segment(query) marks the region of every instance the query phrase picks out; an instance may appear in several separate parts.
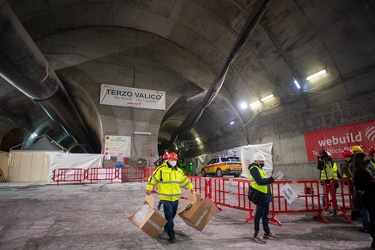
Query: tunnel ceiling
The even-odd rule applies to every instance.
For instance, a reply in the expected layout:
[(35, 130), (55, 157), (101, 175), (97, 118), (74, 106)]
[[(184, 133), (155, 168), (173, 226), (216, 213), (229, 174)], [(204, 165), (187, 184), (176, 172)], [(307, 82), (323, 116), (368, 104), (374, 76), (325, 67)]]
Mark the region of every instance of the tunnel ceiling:
[[(203, 151), (212, 151), (249, 144), (246, 126), (261, 113), (264, 120), (271, 121), (279, 116), (301, 112), (343, 99), (349, 99), (358, 94), (374, 90), (375, 48), (375, 1), (325, 0), (271, 0), (262, 17), (255, 27), (249, 39), (239, 51), (232, 63), (217, 97), (204, 111), (197, 123), (188, 131), (179, 135), (179, 140), (193, 140), (198, 136), (201, 140)], [(50, 1), (9, 0), (7, 2), (37, 45), (55, 71), (67, 76), (80, 84), (97, 105), (100, 93), (98, 85), (93, 86), (90, 69), (84, 65), (89, 61), (99, 64), (109, 58), (113, 61), (127, 53), (131, 56), (139, 56), (130, 50), (93, 52), (91, 56), (79, 54), (64, 38), (79, 39), (79, 32), (92, 32), (92, 45), (84, 44), (93, 50), (104, 41), (117, 41), (116, 32), (141, 38), (152, 35), (151, 43), (144, 45), (144, 52), (138, 60), (137, 65), (154, 63), (158, 47), (171, 47), (170, 61), (176, 62), (173, 51), (181, 50), (195, 67), (178, 73), (185, 81), (184, 87), (169, 84), (168, 78), (163, 82), (154, 80), (152, 89), (167, 91), (167, 109), (161, 120), (158, 144), (167, 145), (175, 129), (179, 127), (193, 107), (201, 101), (225, 63), (242, 29), (252, 12), (257, 1), (247, 0), (218, 0), (112, 1), (94, 0)], [(30, 133), (39, 126), (49, 123), (50, 137), (63, 137), (61, 129), (42, 112), (39, 107), (0, 77), (0, 133), (4, 136), (13, 129), (20, 128)], [(118, 111), (102, 105), (98, 110), (100, 116), (115, 120), (128, 111)], [(256, 107), (241, 108), (241, 103), (252, 103), (272, 94), (273, 98), (262, 102)], [(309, 82), (305, 77), (324, 69), (327, 73)], [(175, 70), (166, 62), (159, 62), (154, 67), (163, 66), (163, 70)], [(137, 73), (137, 69), (124, 64), (121, 70)], [(142, 121), (144, 117), (134, 115), (134, 119)], [(109, 72), (103, 72), (103, 81)], [(294, 80), (298, 81), (300, 89), (296, 87)], [(77, 36), (67, 36), (73, 33)], [(46, 131), (46, 126), (41, 130)]]

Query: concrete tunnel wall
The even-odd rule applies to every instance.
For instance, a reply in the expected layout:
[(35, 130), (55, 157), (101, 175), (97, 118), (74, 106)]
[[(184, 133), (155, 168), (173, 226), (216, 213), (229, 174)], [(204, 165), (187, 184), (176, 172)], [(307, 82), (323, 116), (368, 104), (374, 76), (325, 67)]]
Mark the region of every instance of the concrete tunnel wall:
[[(36, 41), (37, 45), (50, 63), (52, 68), (60, 71), (80, 84), (87, 92), (100, 91), (100, 84), (104, 83), (123, 86), (167, 91), (167, 107), (182, 93), (190, 89), (195, 91), (196, 87), (192, 82), (201, 82), (204, 87), (211, 84), (215, 76), (201, 61), (179, 47), (151, 34), (112, 27), (113, 28), (95, 28), (74, 30), (51, 36)], [(249, 144), (256, 144), (274, 142), (273, 155), (274, 168), (285, 173), (286, 177), (292, 179), (315, 179), (319, 178), (319, 172), (316, 168), (316, 162), (308, 162), (307, 159), (303, 134), (307, 132), (356, 122), (370, 120), (375, 117), (374, 110), (375, 101), (371, 97), (375, 93), (368, 93), (353, 97), (349, 100), (335, 103), (329, 102), (329, 92), (337, 89), (329, 90), (321, 102), (321, 106), (305, 112), (297, 113), (289, 112), (288, 105), (299, 105), (299, 102), (281, 105), (270, 110), (260, 111), (257, 117), (246, 127), (249, 137)], [(142, 157), (152, 162), (157, 158), (157, 138), (160, 125), (164, 112), (159, 110), (138, 109), (101, 105), (98, 99), (94, 99), (103, 123), (103, 135), (117, 135), (132, 136), (132, 158)], [(109, 34), (94, 44), (84, 45), (94, 37), (98, 39), (99, 32)], [(80, 65), (70, 65), (70, 57), (83, 57)], [(276, 120), (263, 120), (262, 113), (275, 113)], [(140, 136), (134, 135), (133, 131), (152, 131), (152, 136)], [(118, 46), (109, 45), (105, 38), (118, 39)], [(70, 74), (71, 71), (85, 71), (85, 75)], [(349, 84), (359, 84), (361, 80), (354, 80)], [(216, 150), (213, 146), (208, 152), (215, 154)], [(67, 48), (74, 48), (74, 53), (69, 53)], [(118, 51), (125, 51), (118, 57)], [(53, 51), (63, 51), (60, 53), (53, 53)], [(217, 144), (223, 143), (218, 139)]]

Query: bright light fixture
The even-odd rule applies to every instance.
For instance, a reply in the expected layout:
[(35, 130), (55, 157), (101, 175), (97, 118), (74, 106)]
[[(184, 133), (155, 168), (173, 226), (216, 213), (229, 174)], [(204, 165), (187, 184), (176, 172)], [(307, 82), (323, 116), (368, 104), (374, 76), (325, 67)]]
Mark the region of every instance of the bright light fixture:
[(231, 120), (230, 125), (232, 125), (236, 122), (232, 121)]
[(254, 102), (249, 104), (250, 107), (256, 106), (260, 104), (260, 101), (258, 100)]
[(297, 80), (294, 80), (294, 82), (297, 88), (300, 89), (300, 86)]
[(324, 70), (322, 70), (307, 77), (306, 80), (308, 80), (308, 81), (313, 79), (326, 73), (326, 72), (325, 68)]
[(246, 109), (247, 107), (247, 103), (243, 102), (244, 103), (240, 103), (242, 104), (240, 105), (242, 109)]
[(261, 99), (261, 101), (265, 101), (273, 97), (273, 94), (272, 94), (270, 95), (269, 95)]
[(199, 141), (200, 141), (200, 138), (198, 137), (194, 140)]
[(134, 134), (139, 135), (151, 135), (151, 132), (134, 132)]

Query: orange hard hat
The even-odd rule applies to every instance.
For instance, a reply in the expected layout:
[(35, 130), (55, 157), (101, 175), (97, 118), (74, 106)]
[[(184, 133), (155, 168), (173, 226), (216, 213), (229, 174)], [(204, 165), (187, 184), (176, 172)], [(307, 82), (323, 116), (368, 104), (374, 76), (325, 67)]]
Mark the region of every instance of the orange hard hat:
[(169, 154), (167, 153), (165, 153), (162, 157), (163, 160), (168, 160), (169, 158)]
[(175, 152), (171, 152), (169, 155), (169, 159), (174, 160), (178, 160), (178, 156)]

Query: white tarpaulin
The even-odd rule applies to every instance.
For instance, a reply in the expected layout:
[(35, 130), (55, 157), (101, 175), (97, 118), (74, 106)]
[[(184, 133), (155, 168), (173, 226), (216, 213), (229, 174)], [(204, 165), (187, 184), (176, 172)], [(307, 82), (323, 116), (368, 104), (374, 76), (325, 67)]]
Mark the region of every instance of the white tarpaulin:
[(80, 168), (84, 169), (93, 168), (102, 168), (102, 164), (104, 155), (102, 154), (82, 154), (62, 153), (55, 153), (51, 155), (50, 170), (48, 179), (48, 183), (53, 183), (52, 179), (53, 173), (54, 170), (60, 168)]
[(101, 87), (100, 100), (100, 104), (104, 104), (109, 105), (130, 107), (139, 108), (145, 108), (152, 109), (165, 110), (166, 97), (165, 96), (165, 91), (161, 91), (142, 89), (110, 85), (106, 84), (102, 84)]
[(272, 151), (273, 143), (271, 142), (272, 143), (263, 144), (249, 145), (241, 147), (240, 153), (240, 157), (242, 164), (242, 176), (249, 178), (249, 174), (248, 167), (253, 161), (253, 156), (256, 152), (260, 152), (264, 155), (266, 159), (264, 168), (263, 168), (269, 177), (273, 169), (272, 158)]

